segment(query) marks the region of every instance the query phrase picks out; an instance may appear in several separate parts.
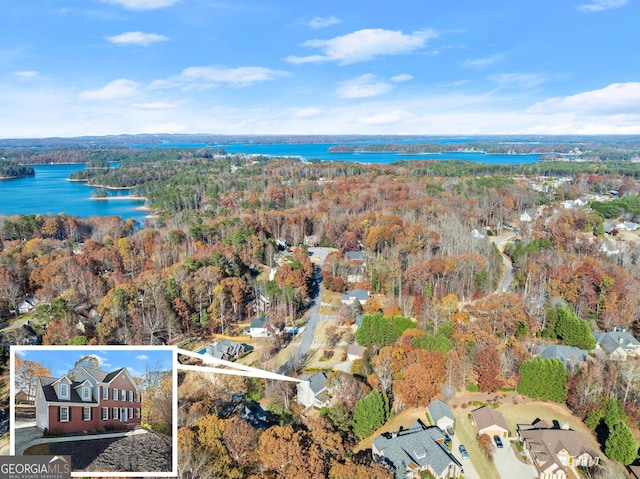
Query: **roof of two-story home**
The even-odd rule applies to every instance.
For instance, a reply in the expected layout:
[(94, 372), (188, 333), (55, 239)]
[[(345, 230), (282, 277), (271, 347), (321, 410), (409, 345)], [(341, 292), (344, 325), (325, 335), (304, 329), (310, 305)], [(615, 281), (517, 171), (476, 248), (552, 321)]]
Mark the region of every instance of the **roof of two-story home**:
[(366, 262), (367, 260), (367, 256), (365, 252), (363, 251), (347, 251), (345, 254), (347, 257), (349, 261), (356, 262)]
[(327, 372), (319, 372), (312, 375), (304, 375), (299, 378), (302, 380), (308, 381), (310, 388), (316, 395), (325, 389), (327, 384), (328, 374)]
[(586, 436), (579, 432), (566, 428), (559, 428), (551, 426), (543, 420), (537, 420), (530, 425), (518, 425), (518, 435), (525, 443), (525, 447), (533, 452), (533, 458), (539, 471), (552, 474), (562, 471), (566, 473), (562, 460), (557, 455), (569, 456), (575, 458), (587, 455), (597, 462), (598, 454)]
[(572, 346), (553, 344), (555, 345), (540, 345), (536, 346), (534, 351), (538, 353), (539, 357), (543, 359), (560, 359), (565, 366), (571, 363), (585, 362), (589, 359), (589, 355), (588, 351)]
[(439, 478), (452, 463), (459, 468), (463, 468), (461, 464), (450, 452), (448, 447), (444, 445), (444, 435), (438, 427), (427, 427), (418, 419), (411, 428), (393, 433), (384, 433), (376, 437), (373, 441), (373, 453), (377, 456), (382, 456), (392, 464), (398, 473), (402, 473), (407, 470), (416, 471), (424, 470), (429, 466)]
[(449, 406), (444, 402), (439, 399), (436, 399), (429, 404), (428, 407), (429, 416), (434, 423), (437, 423), (440, 419), (447, 418), (451, 419), (451, 422), (455, 420), (454, 416)]
[(370, 297), (369, 292), (360, 288), (355, 289), (347, 291), (346, 293), (342, 294), (342, 303), (348, 302), (348, 305), (352, 303), (357, 299), (361, 304), (365, 304)]
[(93, 396), (88, 400), (83, 400), (78, 391), (78, 390), (86, 381), (79, 382), (75, 381), (70, 381), (70, 392), (67, 398), (63, 398), (58, 395), (54, 387), (55, 384), (68, 377), (66, 375), (60, 378), (44, 377), (39, 377), (39, 380), (42, 387), (42, 391), (46, 402), (65, 403), (76, 403), (86, 405), (97, 404), (98, 402)]
[(601, 333), (593, 333), (597, 346), (604, 350), (607, 354), (611, 354), (619, 349), (629, 353), (636, 354), (640, 351), (640, 342), (627, 331), (622, 329), (613, 328), (615, 330)]
[(225, 340), (220, 341), (213, 343), (215, 344), (210, 345), (205, 348), (205, 353), (215, 358), (220, 359), (235, 358), (246, 350), (246, 346), (244, 344), (229, 340)]

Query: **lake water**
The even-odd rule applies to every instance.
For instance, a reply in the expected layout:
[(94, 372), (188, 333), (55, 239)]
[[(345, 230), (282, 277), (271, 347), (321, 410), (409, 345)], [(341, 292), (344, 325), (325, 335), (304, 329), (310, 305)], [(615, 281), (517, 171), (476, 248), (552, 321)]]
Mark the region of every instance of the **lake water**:
[[(186, 143), (162, 142), (158, 147), (189, 148), (196, 148), (217, 147), (222, 148), (229, 153), (262, 154), (273, 156), (284, 156), (299, 157), (305, 160), (338, 161), (367, 163), (384, 164), (407, 160), (447, 160), (452, 159), (476, 162), (487, 164), (526, 164), (538, 162), (540, 158), (540, 154), (518, 155), (504, 155), (486, 154), (479, 152), (456, 152), (437, 154), (403, 155), (392, 153), (365, 153), (361, 152), (347, 153), (332, 153), (327, 150), (332, 146), (351, 144), (378, 143), (388, 143), (388, 141), (369, 141), (371, 142), (343, 143), (317, 143), (295, 144), (259, 144), (233, 143), (214, 145), (210, 145), (203, 143)], [(444, 138), (439, 142), (455, 143), (479, 141), (479, 138)], [(401, 140), (393, 143), (414, 143), (426, 140)], [(149, 146), (143, 145), (136, 145), (143, 148)], [(435, 139), (429, 139), (431, 143)]]
[[(132, 218), (142, 223), (148, 212), (137, 209), (144, 205), (144, 200), (126, 199), (98, 200), (92, 198), (93, 188), (88, 186), (81, 182), (68, 181), (70, 174), (85, 167), (83, 165), (47, 165), (43, 166), (34, 166), (35, 176), (0, 181), (0, 214), (8, 215), (17, 214), (55, 214), (64, 213), (70, 216), (88, 217), (93, 216), (120, 216), (124, 218)], [(109, 191), (113, 195), (124, 196), (129, 194), (129, 190)]]
[[(120, 216), (124, 218), (133, 218), (142, 224), (149, 213), (139, 209), (145, 204), (144, 200), (124, 199), (97, 200), (92, 198), (93, 188), (83, 183), (68, 181), (70, 174), (85, 167), (81, 165), (48, 165), (34, 166), (35, 176), (9, 180), (0, 180), (0, 215), (23, 214), (64, 214), (81, 217), (100, 216)], [(306, 160), (339, 161), (384, 164), (405, 160), (421, 160), (434, 159), (438, 160), (455, 159), (491, 164), (516, 164), (533, 163), (539, 161), (540, 155), (494, 155), (474, 152), (413, 155), (400, 155), (393, 153), (329, 153), (328, 148), (334, 144), (235, 144), (211, 145), (188, 143), (162, 143), (162, 147), (204, 148), (210, 146), (220, 146), (230, 153), (261, 154), (276, 156), (300, 157)], [(110, 196), (129, 196), (129, 190), (108, 191)], [(470, 141), (467, 137), (458, 141)]]

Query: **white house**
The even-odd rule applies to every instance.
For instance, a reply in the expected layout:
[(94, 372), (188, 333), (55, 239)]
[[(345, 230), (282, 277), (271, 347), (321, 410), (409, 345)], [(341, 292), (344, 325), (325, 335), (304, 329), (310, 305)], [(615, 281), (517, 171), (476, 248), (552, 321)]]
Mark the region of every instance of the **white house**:
[(302, 382), (297, 384), (297, 402), (307, 408), (312, 407), (322, 407), (327, 403), (328, 395), (326, 388), (327, 386), (328, 372), (319, 372), (310, 376), (306, 375), (301, 376)]

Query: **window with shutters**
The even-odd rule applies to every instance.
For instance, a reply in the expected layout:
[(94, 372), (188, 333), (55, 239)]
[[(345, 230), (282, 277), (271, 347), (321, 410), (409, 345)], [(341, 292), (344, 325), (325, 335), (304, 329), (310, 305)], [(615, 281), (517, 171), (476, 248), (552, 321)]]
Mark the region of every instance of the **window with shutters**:
[(109, 398), (109, 394), (108, 387), (102, 387), (102, 399), (104, 400), (108, 400)]
[(112, 400), (118, 400), (118, 389), (116, 388), (113, 389)]
[(83, 420), (86, 421), (92, 420), (91, 419), (91, 408), (89, 407), (83, 407)]
[(109, 418), (109, 408), (105, 407), (102, 407), (101, 410), (101, 416), (102, 420), (108, 420)]
[(129, 407), (131, 408), (128, 408), (128, 416), (129, 418), (133, 418), (133, 408)]
[(133, 402), (133, 391), (128, 391), (128, 400), (129, 402)]
[(112, 410), (112, 419), (118, 419), (119, 417), (119, 408), (117, 407), (113, 407)]
[(135, 410), (136, 415), (135, 417), (139, 419), (140, 417), (140, 408), (136, 408), (136, 412)]
[(69, 420), (69, 408), (65, 406), (61, 406), (60, 409), (59, 414), (60, 412), (60, 422), (68, 422)]
[(127, 395), (127, 391), (123, 390), (121, 392), (121, 399), (122, 401), (126, 401)]

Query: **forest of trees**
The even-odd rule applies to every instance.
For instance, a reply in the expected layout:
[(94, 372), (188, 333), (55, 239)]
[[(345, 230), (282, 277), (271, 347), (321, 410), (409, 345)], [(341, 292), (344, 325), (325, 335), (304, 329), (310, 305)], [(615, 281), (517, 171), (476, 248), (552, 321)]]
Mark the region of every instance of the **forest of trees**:
[[(302, 324), (313, 293), (313, 266), (303, 242), (313, 234), (321, 245), (336, 248), (323, 264), (324, 291), (364, 288), (373, 296), (362, 306), (335, 310), (340, 323), (350, 324), (362, 313), (361, 324), (352, 339), (368, 348), (349, 373), (332, 371), (327, 384), (334, 400), (312, 420), (303, 418), (290, 385), (238, 378), (182, 389), (179, 438), (182, 477), (300, 477), (312, 470), (317, 477), (391, 477), (367, 455), (351, 454), (358, 443), (394, 414), (409, 407), (423, 407), (436, 397), (448, 400), (469, 387), (493, 393), (504, 388), (535, 398), (565, 403), (573, 413), (596, 431), (608, 428), (610, 457), (628, 464), (628, 429), (640, 425), (640, 366), (594, 357), (581, 369), (532, 358), (533, 343), (562, 344), (593, 350), (593, 331), (607, 331), (616, 325), (640, 336), (640, 247), (627, 241), (614, 256), (602, 250), (604, 214), (596, 208), (564, 208), (560, 202), (615, 190), (632, 196), (640, 190), (640, 167), (627, 163), (557, 164), (499, 167), (458, 162), (401, 162), (389, 165), (307, 162), (291, 159), (215, 154), (209, 150), (150, 149), (131, 152), (106, 148), (92, 155), (93, 167), (76, 178), (107, 186), (129, 185), (144, 193), (159, 219), (144, 225), (114, 217), (93, 218), (41, 215), (0, 217), (0, 313), (5, 319), (17, 315), (17, 305), (29, 293), (39, 300), (29, 319), (46, 344), (177, 344), (187, 339), (239, 334), (257, 314), (267, 316), (278, 326)], [(219, 416), (220, 404), (235, 392), (257, 400), (266, 397), (276, 419), (271, 427), (258, 431), (236, 417)], [(518, 236), (504, 251), (513, 268), (513, 282), (503, 291), (504, 260), (494, 241), (505, 232)], [(80, 148), (36, 153), (87, 161), (88, 152)], [(363, 250), (368, 262), (357, 272), (344, 253)], [(286, 344), (276, 339), (260, 361), (273, 357)], [(607, 406), (616, 400), (618, 420), (604, 418)], [(275, 240), (281, 237), (294, 246), (283, 254)], [(197, 382), (187, 374), (181, 377), (181, 387)], [(553, 387), (541, 387), (541, 378), (553, 378)], [(558, 184), (545, 174), (570, 178)], [(283, 457), (305, 457), (306, 466)], [(105, 162), (120, 161), (118, 168), (105, 168)], [(519, 220), (526, 211), (533, 220)]]

